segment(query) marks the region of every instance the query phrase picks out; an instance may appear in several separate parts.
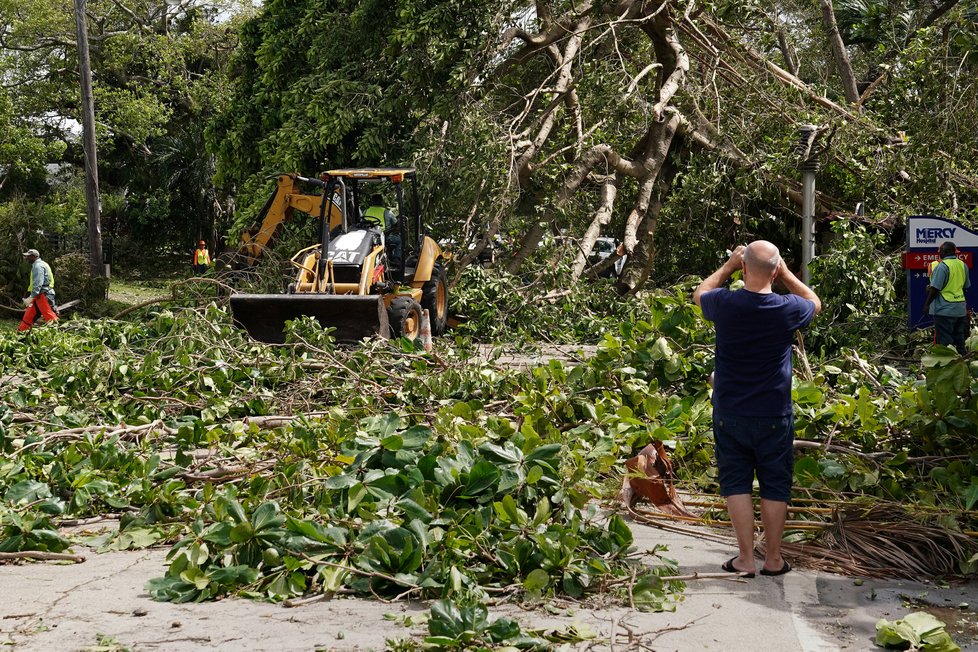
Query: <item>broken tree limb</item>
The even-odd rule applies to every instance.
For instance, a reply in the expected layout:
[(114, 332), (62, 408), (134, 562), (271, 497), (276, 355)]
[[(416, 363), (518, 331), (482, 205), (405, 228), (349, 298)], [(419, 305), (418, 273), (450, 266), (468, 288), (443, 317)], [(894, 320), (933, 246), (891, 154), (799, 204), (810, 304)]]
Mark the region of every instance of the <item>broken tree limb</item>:
[(576, 192), (597, 166), (603, 163), (608, 167), (627, 175), (638, 177), (645, 169), (620, 156), (610, 145), (602, 144), (593, 147), (580, 157), (574, 168), (566, 176), (552, 203), (547, 209), (542, 219), (534, 224), (524, 237), (520, 248), (511, 261), (507, 269), (510, 273), (516, 273), (528, 255), (535, 250), (547, 229), (554, 223), (556, 213), (563, 209), (570, 201)]
[(573, 264), (571, 274), (572, 281), (576, 282), (580, 277), (588, 261), (589, 256), (597, 239), (600, 235), (602, 228), (610, 223), (613, 214), (614, 204), (618, 194), (618, 177), (616, 173), (606, 178), (603, 182), (601, 188), (601, 198), (599, 206), (595, 212), (591, 222), (580, 241), (580, 248)]
[(568, 35), (576, 21), (582, 16), (590, 12), (593, 6), (591, 2), (583, 2), (564, 13), (559, 20), (555, 21), (548, 20), (544, 31), (532, 34), (519, 27), (512, 27), (504, 32), (496, 50), (499, 55), (506, 50), (516, 38), (524, 42), (524, 46), (512, 55), (501, 62), (494, 72), (495, 76), (502, 76), (513, 66), (522, 64), (532, 57), (541, 52)]
[[(195, 277), (177, 282), (170, 286), (171, 293), (170, 297), (158, 297), (127, 308), (116, 314), (113, 319), (119, 319), (137, 310), (156, 304), (168, 302), (179, 302), (182, 300), (177, 297), (177, 289), (181, 287), (198, 284), (206, 284), (213, 285), (224, 291), (229, 295), (238, 292), (234, 288), (218, 280), (209, 278), (199, 277)], [(215, 300), (212, 298), (208, 298), (207, 303)], [(200, 299), (192, 299), (195, 301), (200, 301)]]
[(721, 43), (725, 50), (747, 61), (763, 67), (777, 79), (783, 83), (796, 89), (811, 101), (823, 107), (852, 122), (859, 122), (864, 123), (875, 131), (875, 127), (852, 112), (814, 91), (803, 81), (769, 60), (751, 47), (738, 41), (731, 36), (721, 27), (703, 13), (698, 19), (703, 22), (706, 27)]
[(126, 424), (109, 425), (101, 424), (66, 429), (48, 433), (43, 433), (40, 439), (27, 444), (17, 451), (18, 454), (29, 449), (63, 441), (69, 441), (83, 438), (89, 435), (101, 433), (110, 436), (117, 436), (121, 439), (131, 440), (158, 430), (168, 435), (177, 434), (177, 429), (166, 426), (159, 419), (150, 423), (134, 426), (130, 426)]
[(17, 552), (0, 552), (0, 562), (29, 559), (44, 561), (71, 561), (77, 563), (81, 563), (86, 561), (86, 557), (79, 555), (64, 553), (55, 553), (43, 551), (21, 551)]
[(678, 116), (670, 110), (666, 119), (651, 124), (645, 155), (642, 161), (642, 166), (646, 172), (642, 177), (637, 195), (629, 215), (627, 216), (623, 240), (625, 253), (634, 254), (638, 240), (638, 228), (646, 215), (659, 173), (667, 157), (680, 122)]
[(666, 75), (659, 89), (658, 99), (652, 110), (652, 118), (657, 121), (662, 119), (665, 110), (684, 83), (690, 66), (689, 59), (677, 36), (672, 17), (669, 13), (656, 11), (655, 18), (649, 23), (643, 24), (643, 29), (649, 36), (652, 41), (657, 60), (662, 62), (662, 73)]
[(857, 104), (859, 100), (859, 93), (847, 50), (837, 25), (832, 0), (820, 0), (822, 15), (822, 22), (830, 43), (836, 67), (839, 74), (846, 100), (851, 104)]
[(549, 137), (557, 121), (559, 107), (564, 105), (567, 94), (573, 89), (574, 80), (573, 67), (583, 40), (583, 33), (590, 27), (590, 18), (585, 18), (574, 25), (564, 50), (561, 52), (557, 71), (557, 81), (553, 91), (560, 100), (553, 103), (543, 115), (539, 128), (530, 145), (519, 157), (516, 163), (515, 170), (520, 187), (527, 187), (532, 171), (532, 160)]

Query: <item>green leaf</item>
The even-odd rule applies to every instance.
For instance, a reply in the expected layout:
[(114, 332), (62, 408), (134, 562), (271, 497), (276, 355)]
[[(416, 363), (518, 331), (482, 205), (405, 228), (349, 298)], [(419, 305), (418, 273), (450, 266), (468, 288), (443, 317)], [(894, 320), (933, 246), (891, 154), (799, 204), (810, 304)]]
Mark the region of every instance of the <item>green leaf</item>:
[(970, 374), (966, 360), (956, 358), (951, 361), (945, 363), (941, 366), (932, 366), (928, 368), (926, 375), (926, 385), (932, 392), (939, 393), (951, 392), (957, 397), (965, 394), (970, 389)]
[(973, 482), (964, 490), (963, 495), (965, 499), (965, 509), (970, 511), (978, 500), (978, 483)]
[(322, 486), (327, 489), (342, 489), (349, 488), (355, 485), (359, 482), (356, 475), (344, 473), (327, 478), (326, 480), (322, 482)]
[(453, 640), (458, 638), (465, 630), (460, 611), (453, 601), (446, 599), (442, 599), (435, 602), (430, 609), (430, 616), (428, 624), (430, 635), (438, 637), (445, 637)]
[(8, 488), (4, 495), (4, 500), (14, 505), (18, 505), (30, 503), (43, 499), (50, 498), (52, 495), (49, 487), (45, 483), (32, 480), (24, 480), (13, 485)]
[(522, 455), (518, 448), (507, 442), (505, 446), (501, 447), (495, 444), (487, 443), (480, 445), (478, 450), (484, 457), (493, 462), (504, 464), (513, 464), (517, 463), (522, 459)]
[(201, 533), (201, 538), (220, 547), (225, 547), (230, 546), (232, 542), (231, 537), (231, 531), (236, 527), (227, 522), (219, 522), (211, 525)]
[(522, 583), (526, 591), (534, 595), (539, 595), (550, 583), (550, 577), (548, 573), (541, 569), (535, 569), (529, 573)]
[(281, 527), (285, 522), (285, 517), (281, 514), (279, 505), (275, 502), (266, 502), (259, 506), (253, 515), (252, 520), (253, 528), (256, 533), (260, 533), (265, 529)]
[(845, 476), (847, 469), (838, 462), (831, 459), (824, 458), (818, 462), (822, 476), (827, 479), (833, 479)]
[(539, 447), (530, 452), (525, 458), (526, 462), (543, 461), (556, 461), (557, 455), (564, 446), (561, 444), (548, 444)]
[(473, 498), (485, 492), (497, 482), (500, 474), (496, 466), (490, 462), (484, 460), (480, 460), (473, 466), (468, 475), (468, 479), (465, 485), (462, 496), (464, 498)]
[(252, 524), (248, 522), (236, 524), (230, 531), (229, 536), (232, 543), (243, 543), (252, 539), (255, 533)]
[(675, 611), (675, 602), (670, 599), (670, 595), (660, 578), (651, 573), (646, 573), (637, 579), (631, 590), (635, 606), (641, 611), (656, 612)]

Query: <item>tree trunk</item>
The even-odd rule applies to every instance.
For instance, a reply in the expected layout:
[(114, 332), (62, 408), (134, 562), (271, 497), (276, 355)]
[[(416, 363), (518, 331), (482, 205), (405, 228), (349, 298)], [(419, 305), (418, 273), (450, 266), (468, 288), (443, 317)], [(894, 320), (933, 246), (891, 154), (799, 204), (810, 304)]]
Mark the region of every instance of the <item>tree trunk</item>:
[(856, 104), (859, 99), (859, 93), (849, 57), (836, 22), (832, 0), (820, 0), (824, 27), (831, 45), (836, 66), (838, 70), (846, 99), (851, 104)]
[(106, 272), (103, 260), (98, 170), (91, 68), (89, 53), (86, 14), (86, 0), (74, 0), (74, 4), (80, 77), (82, 121), (86, 176), (86, 200), (90, 257), (90, 272), (92, 277), (106, 277)]

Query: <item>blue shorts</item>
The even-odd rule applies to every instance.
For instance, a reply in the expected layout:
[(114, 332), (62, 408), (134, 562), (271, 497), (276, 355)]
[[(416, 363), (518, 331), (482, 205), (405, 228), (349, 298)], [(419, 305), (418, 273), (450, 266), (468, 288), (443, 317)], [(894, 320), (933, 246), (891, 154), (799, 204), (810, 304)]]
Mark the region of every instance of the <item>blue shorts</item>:
[(760, 497), (767, 500), (790, 502), (794, 458), (793, 443), (794, 437), (793, 416), (779, 417), (733, 417), (714, 413), (713, 418), (714, 439), (721, 496), (751, 494), (755, 472), (758, 480)]

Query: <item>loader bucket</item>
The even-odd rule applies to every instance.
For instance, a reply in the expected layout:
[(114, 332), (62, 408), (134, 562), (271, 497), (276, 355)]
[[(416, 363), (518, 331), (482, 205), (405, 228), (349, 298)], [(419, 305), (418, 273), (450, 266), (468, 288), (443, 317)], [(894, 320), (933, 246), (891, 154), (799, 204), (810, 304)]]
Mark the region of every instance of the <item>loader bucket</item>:
[(285, 343), (285, 323), (305, 315), (313, 317), (324, 327), (336, 328), (332, 335), (339, 341), (349, 342), (372, 336), (390, 337), (387, 313), (382, 296), (303, 294), (261, 295), (235, 294), (230, 297), (231, 312), (235, 323), (246, 330), (253, 339), (268, 343)]

